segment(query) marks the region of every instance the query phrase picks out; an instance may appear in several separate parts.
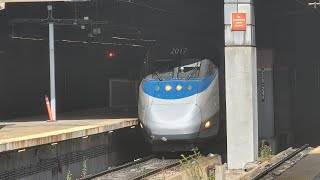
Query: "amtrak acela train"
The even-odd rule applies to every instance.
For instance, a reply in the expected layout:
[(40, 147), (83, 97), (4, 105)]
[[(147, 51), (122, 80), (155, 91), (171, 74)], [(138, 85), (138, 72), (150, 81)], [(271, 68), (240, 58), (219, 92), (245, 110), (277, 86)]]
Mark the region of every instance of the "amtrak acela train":
[(172, 51), (176, 58), (162, 58), (148, 59), (147, 66), (150, 71), (142, 81), (139, 87), (139, 93), (138, 112), (140, 121), (140, 125), (144, 133), (145, 137), (151, 145), (154, 151), (192, 151), (204, 142), (218, 134), (220, 121), (219, 116), (220, 105), (219, 104), (219, 73), (218, 69), (210, 59), (192, 58), (188, 57), (184, 58), (184, 49), (178, 49), (178, 51)]

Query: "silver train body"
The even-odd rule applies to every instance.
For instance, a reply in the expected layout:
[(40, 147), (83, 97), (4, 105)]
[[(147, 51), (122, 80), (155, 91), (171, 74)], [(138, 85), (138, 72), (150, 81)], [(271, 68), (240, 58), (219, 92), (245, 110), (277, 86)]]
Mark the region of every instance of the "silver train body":
[[(150, 74), (142, 80), (139, 89), (139, 95), (138, 110), (140, 122), (145, 136), (148, 141), (152, 146), (154, 151), (181, 151), (192, 150), (200, 144), (208, 139), (217, 135), (219, 130), (219, 112), (220, 108), (219, 101), (219, 93), (218, 70), (214, 64), (209, 60), (197, 60), (196, 62), (179, 67), (175, 67), (173, 71), (154, 74)], [(180, 72), (184, 70), (185, 72)]]

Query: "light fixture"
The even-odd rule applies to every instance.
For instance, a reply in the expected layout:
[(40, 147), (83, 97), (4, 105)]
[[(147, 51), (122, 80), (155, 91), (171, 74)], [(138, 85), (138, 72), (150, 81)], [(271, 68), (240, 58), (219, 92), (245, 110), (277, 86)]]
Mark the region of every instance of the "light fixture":
[(190, 91), (190, 89), (191, 91), (193, 87), (190, 85), (186, 88)]
[(21, 149), (17, 151), (19, 152), (18, 153), (26, 151), (26, 149)]
[(157, 84), (155, 87), (155, 91), (159, 91), (160, 89), (160, 88)]
[(113, 59), (115, 57), (115, 53), (113, 51), (109, 51), (107, 54), (108, 59)]
[(51, 146), (57, 145), (59, 143), (56, 142), (54, 143), (52, 143)]
[(85, 136), (81, 138), (86, 139), (90, 136)]
[(166, 85), (165, 88), (166, 91), (170, 91), (172, 88), (170, 85)]
[(209, 121), (208, 120), (205, 124), (205, 128), (207, 129), (211, 127), (211, 122)]
[(177, 85), (176, 89), (177, 91), (181, 91), (183, 87), (181, 85)]

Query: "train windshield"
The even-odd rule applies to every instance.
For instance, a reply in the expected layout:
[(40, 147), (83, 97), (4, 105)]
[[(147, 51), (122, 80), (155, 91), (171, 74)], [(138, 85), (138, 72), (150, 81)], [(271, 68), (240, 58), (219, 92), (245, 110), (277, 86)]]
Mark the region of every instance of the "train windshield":
[(155, 60), (151, 62), (151, 68), (152, 78), (155, 79), (163, 80), (168, 79), (183, 79), (198, 78), (199, 76), (200, 67), (201, 63), (201, 60), (197, 59), (187, 59), (179, 61), (171, 59), (164, 59), (160, 60)]
[(151, 66), (152, 78), (155, 79), (161, 79), (159, 80), (166, 79), (172, 79), (174, 76), (174, 69), (177, 65), (177, 62), (173, 60), (168, 59), (165, 59), (161, 60), (156, 60), (152, 62)]
[(200, 67), (201, 64), (200, 61), (192, 64), (181, 66), (178, 70), (177, 78), (180, 79), (184, 79), (197, 78), (199, 77)]

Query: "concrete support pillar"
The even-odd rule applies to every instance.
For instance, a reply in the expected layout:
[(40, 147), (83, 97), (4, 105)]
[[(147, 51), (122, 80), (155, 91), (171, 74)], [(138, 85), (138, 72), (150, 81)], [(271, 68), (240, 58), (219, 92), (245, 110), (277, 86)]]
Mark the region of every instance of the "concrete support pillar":
[[(228, 169), (242, 169), (247, 162), (252, 162), (256, 160), (258, 156), (258, 124), (257, 91), (257, 59), (255, 43), (255, 25), (253, 0), (224, 0), (225, 18), (225, 57), (226, 89), (226, 103), (227, 125), (227, 143)], [(237, 18), (232, 16), (233, 13), (245, 13), (246, 22), (239, 28), (232, 28), (232, 22)], [(240, 20), (237, 21), (243, 24), (239, 15)]]
[(0, 2), (0, 10), (6, 9), (5, 8), (5, 3), (4, 2)]

